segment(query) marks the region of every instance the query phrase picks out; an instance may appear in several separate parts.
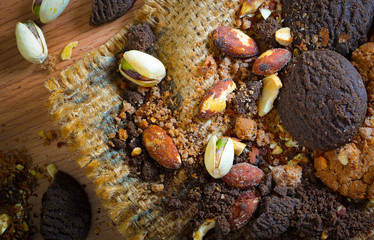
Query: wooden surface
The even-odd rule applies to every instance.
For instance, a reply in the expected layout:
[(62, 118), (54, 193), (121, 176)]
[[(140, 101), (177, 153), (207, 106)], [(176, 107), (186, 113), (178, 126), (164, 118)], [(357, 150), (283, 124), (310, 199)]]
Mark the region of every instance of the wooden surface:
[[(53, 73), (42, 69), (40, 65), (32, 64), (23, 59), (17, 48), (14, 30), (18, 21), (36, 20), (31, 11), (32, 0), (0, 0), (0, 150), (4, 151), (24, 148), (34, 161), (34, 165), (42, 167), (50, 163), (55, 163), (58, 169), (69, 173), (78, 179), (85, 186), (91, 202), (93, 215), (91, 228), (88, 239), (122, 239), (114, 228), (107, 225), (110, 221), (101, 205), (99, 198), (95, 195), (94, 186), (85, 176), (83, 170), (74, 162), (79, 153), (71, 153), (67, 146), (57, 147), (57, 143), (63, 139), (59, 139), (46, 146), (43, 145), (44, 141), (38, 134), (41, 130), (58, 130), (58, 125), (49, 121), (48, 111), (45, 106), (49, 93), (43, 85), (46, 80), (52, 76), (58, 74), (59, 70)], [(143, 1), (138, 0), (133, 7), (127, 14), (113, 22), (99, 27), (93, 27), (88, 24), (91, 11), (91, 0), (70, 0), (69, 4), (63, 13), (55, 21), (40, 27), (44, 33), (50, 54), (55, 54), (59, 58), (57, 66), (60, 70), (75, 62), (91, 50), (99, 46), (109, 39), (131, 20), (134, 16), (134, 11), (140, 7)], [(31, 199), (34, 206), (33, 210), (38, 216), (41, 206), (40, 199), (48, 184), (46, 180), (41, 180), (36, 192), (38, 196)], [(59, 57), (64, 46), (73, 41), (79, 41), (78, 47), (74, 48), (72, 59), (67, 61), (61, 61)], [(99, 228), (100, 232), (97, 236), (94, 232), (94, 228)], [(38, 228), (38, 217), (33, 218)], [(38, 235), (35, 239), (41, 239)]]

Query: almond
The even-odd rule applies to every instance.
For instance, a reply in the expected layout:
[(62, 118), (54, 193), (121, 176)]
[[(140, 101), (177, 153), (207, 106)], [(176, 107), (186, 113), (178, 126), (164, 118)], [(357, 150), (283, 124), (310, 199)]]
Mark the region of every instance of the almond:
[(259, 194), (256, 190), (253, 190), (245, 192), (239, 196), (233, 206), (232, 206), (230, 210), (231, 216), (228, 220), (229, 223), (232, 230), (234, 231), (239, 229), (249, 222), (250, 218), (252, 217), (258, 206), (259, 202)]
[(273, 74), (268, 76), (263, 79), (263, 87), (258, 106), (258, 113), (260, 117), (264, 116), (272, 110), (274, 101), (275, 101), (279, 93), (280, 88), (283, 86), (281, 81), (277, 75)]
[(225, 26), (220, 26), (214, 33), (213, 37), (217, 47), (223, 52), (228, 55), (232, 57), (245, 58), (257, 55), (260, 52), (255, 41), (243, 32), (237, 29)]
[(212, 116), (218, 113), (223, 111), (226, 107), (226, 99), (228, 94), (229, 94), (236, 89), (236, 84), (230, 79), (226, 79), (218, 82), (210, 89), (207, 91), (200, 105), (200, 109), (199, 110), (201, 119), (202, 118), (207, 118)]
[(143, 143), (148, 152), (152, 158), (156, 160), (159, 164), (167, 168), (172, 169), (177, 169), (181, 167), (181, 158), (179, 153), (171, 137), (161, 128), (156, 125), (151, 125), (146, 129), (144, 130), (143, 135)]
[(240, 163), (235, 165), (234, 165), (228, 173), (223, 177), (223, 181), (231, 186), (242, 189), (249, 189), (249, 188), (257, 186), (261, 181), (264, 176), (264, 174), (262, 170), (248, 163)]
[(266, 0), (244, 0), (240, 11), (240, 17), (244, 17), (245, 15), (249, 15), (254, 14), (257, 10), (265, 1)]
[(284, 46), (289, 46), (292, 41), (291, 29), (288, 27), (284, 27), (286, 28), (282, 28), (276, 31), (275, 35), (276, 41), (280, 44)]
[(230, 137), (229, 138), (233, 140), (234, 146), (234, 152), (236, 156), (239, 156), (244, 150), (246, 146), (246, 144), (239, 141), (241, 140), (236, 138)]
[(271, 49), (260, 55), (260, 56), (255, 62), (253, 66), (253, 73), (260, 75), (267, 76), (273, 74), (278, 71), (280, 70), (291, 60), (292, 54), (289, 50), (281, 48), (277, 48), (275, 49)]

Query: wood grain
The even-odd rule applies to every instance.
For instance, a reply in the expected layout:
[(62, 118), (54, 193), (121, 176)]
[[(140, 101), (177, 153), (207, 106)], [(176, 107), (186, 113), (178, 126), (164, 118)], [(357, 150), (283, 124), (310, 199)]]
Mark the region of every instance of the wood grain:
[[(37, 134), (42, 130), (58, 129), (58, 125), (50, 122), (47, 108), (44, 106), (50, 94), (43, 85), (45, 81), (59, 72), (51, 73), (47, 70), (42, 69), (40, 65), (31, 64), (22, 58), (17, 48), (14, 30), (18, 21), (36, 20), (31, 11), (32, 0), (0, 0), (0, 128), (0, 150), (4, 151), (24, 148), (33, 159), (35, 165), (42, 167), (50, 163), (55, 163), (58, 169), (62, 170), (76, 177), (81, 183), (86, 185), (86, 190), (91, 201), (93, 214), (92, 225), (88, 239), (121, 239), (115, 228), (108, 225), (110, 221), (105, 210), (101, 208), (100, 199), (96, 196), (93, 184), (86, 178), (84, 173), (75, 162), (78, 152), (73, 153), (65, 146), (58, 148), (56, 140), (47, 146), (43, 146), (44, 140)], [(74, 48), (72, 59), (65, 61), (58, 60), (57, 68), (62, 69), (75, 62), (90, 51), (103, 44), (129, 22), (134, 16), (134, 11), (143, 4), (143, 0), (138, 0), (133, 7), (127, 14), (113, 22), (99, 27), (93, 27), (88, 24), (91, 11), (91, 0), (70, 0), (69, 4), (61, 16), (49, 24), (41, 26), (45, 36), (50, 54), (59, 56), (64, 46), (73, 41), (79, 41), (78, 47)], [(33, 210), (36, 215), (33, 219), (38, 228), (39, 222), (40, 203), (42, 194), (48, 185), (47, 181), (41, 180), (40, 185), (36, 191), (37, 197), (32, 198)], [(100, 229), (99, 236), (94, 233), (95, 227)], [(40, 234), (34, 239), (41, 239)]]

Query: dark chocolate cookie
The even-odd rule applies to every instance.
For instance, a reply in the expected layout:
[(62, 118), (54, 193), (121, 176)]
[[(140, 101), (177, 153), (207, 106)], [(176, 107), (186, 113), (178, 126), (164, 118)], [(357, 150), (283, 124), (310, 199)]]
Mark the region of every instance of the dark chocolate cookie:
[(278, 111), (284, 126), (297, 141), (308, 148), (315, 150), (330, 150), (341, 146), (350, 141), (357, 132), (365, 117), (367, 109), (367, 94), (362, 80), (356, 69), (352, 65), (349, 61), (339, 54), (330, 50), (315, 50), (304, 53), (295, 58), (286, 68), (282, 78), (284, 85), (280, 92), (279, 98)]
[(90, 18), (90, 25), (100, 25), (114, 20), (120, 17), (124, 14), (132, 7), (136, 0), (93, 0), (92, 14)]
[(295, 41), (295, 45), (306, 44), (306, 48), (310, 50), (325, 47), (336, 51), (345, 56), (350, 53), (368, 40), (368, 35), (374, 16), (374, 0), (307, 0), (304, 1), (282, 0), (283, 8), (282, 16), (284, 20), (284, 26), (290, 27), (294, 33)]
[(69, 175), (60, 171), (55, 175), (55, 179), (42, 198), (42, 207), (40, 232), (45, 240), (80, 240), (86, 239), (89, 230), (91, 218), (91, 207), (87, 196), (82, 186), (73, 178)]
[(132, 50), (136, 50), (143, 51), (143, 52), (153, 46), (156, 40), (156, 37), (153, 32), (149, 24), (143, 23), (145, 24), (141, 24), (131, 27), (126, 35), (128, 41), (127, 46)]

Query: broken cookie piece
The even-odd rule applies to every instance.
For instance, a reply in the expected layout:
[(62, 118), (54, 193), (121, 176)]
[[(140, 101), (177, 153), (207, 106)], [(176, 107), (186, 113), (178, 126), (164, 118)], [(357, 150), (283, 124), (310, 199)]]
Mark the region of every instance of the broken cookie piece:
[(91, 217), (91, 207), (87, 196), (81, 184), (68, 174), (58, 171), (52, 184), (48, 189), (47, 192), (43, 194), (40, 232), (45, 240), (70, 239), (82, 240), (86, 239), (90, 227)]
[(90, 25), (95, 26), (96, 26), (109, 22), (113, 21), (125, 14), (128, 10), (132, 7), (136, 0), (93, 0), (92, 14), (90, 18)]

